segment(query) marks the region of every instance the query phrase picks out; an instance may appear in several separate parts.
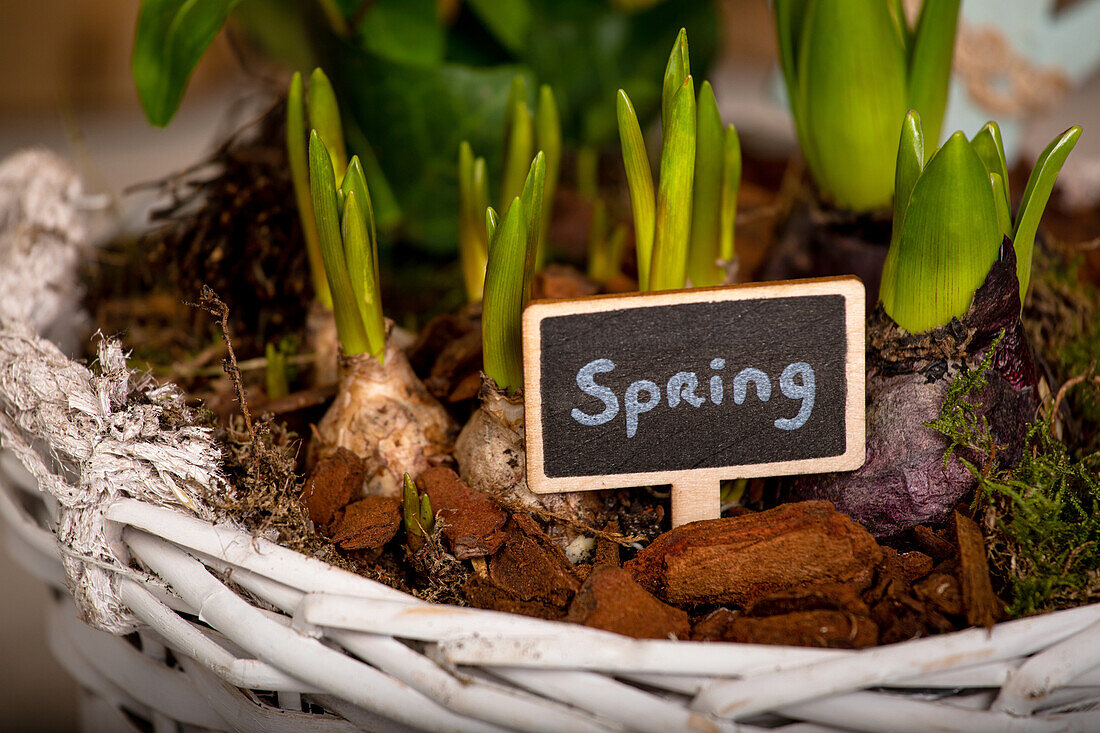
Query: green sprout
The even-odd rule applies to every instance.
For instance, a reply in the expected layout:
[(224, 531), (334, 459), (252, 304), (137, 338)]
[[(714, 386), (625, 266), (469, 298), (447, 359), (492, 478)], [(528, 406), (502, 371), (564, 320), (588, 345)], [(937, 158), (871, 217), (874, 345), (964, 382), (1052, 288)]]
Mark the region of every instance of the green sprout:
[(704, 81), (700, 90), (696, 134), (696, 149), (691, 234), (687, 271), (693, 286), (718, 286), (725, 281), (727, 270), (720, 262), (732, 262), (734, 254), (736, 208), (741, 175), (741, 155), (739, 138), (732, 123), (724, 129), (710, 82)]
[(484, 287), (485, 273), (488, 256), (488, 240), (484, 226), (483, 213), (488, 206), (488, 176), (484, 157), (475, 158), (469, 142), (462, 142), (459, 153), (459, 256), (467, 300), (472, 303), (481, 300)]
[[(535, 270), (542, 269), (546, 257), (545, 242), (560, 171), (562, 151), (562, 134), (559, 112), (552, 90), (547, 84), (540, 87), (534, 115), (530, 111), (527, 99), (526, 84), (522, 76), (514, 76), (505, 108), (504, 159), (500, 190), (500, 210), (506, 210), (513, 199), (523, 194), (534, 151), (538, 148), (545, 161), (545, 184), (539, 191), (538, 229), (533, 252)], [(479, 225), (482, 211), (486, 210), (488, 195), (488, 181), (483, 158), (474, 158), (473, 149), (464, 141), (459, 150), (459, 190), (460, 194), (459, 249), (468, 301), (481, 300), (485, 277), (485, 260), (487, 256), (487, 242)]]
[(269, 400), (281, 399), (289, 394), (289, 375), (287, 365), (286, 353), (271, 342), (265, 345), (265, 389), (266, 395)]
[(310, 171), (307, 150), (308, 130), (315, 130), (328, 149), (333, 169), (342, 173), (347, 168), (347, 154), (335, 92), (327, 77), (319, 67), (310, 75), (308, 100), (300, 71), (294, 73), (288, 90), (287, 103), (286, 141), (290, 171), (308, 256), (314, 290), (318, 302), (330, 310), (333, 306), (332, 297), (325, 274), (317, 228), (314, 219), (309, 177)]
[(628, 95), (620, 88), (617, 100), (619, 132), (633, 214), (640, 286), (641, 290), (664, 290), (684, 287), (689, 273), (689, 261), (693, 285), (712, 285), (722, 283), (726, 271), (717, 264), (719, 259), (732, 260), (737, 191), (740, 178), (740, 148), (734, 127), (723, 128), (711, 87), (704, 81), (697, 106), (691, 73), (686, 32), (681, 28), (670, 54), (662, 84), (662, 143), (659, 180), (656, 191), (638, 119)]
[(607, 283), (620, 274), (627, 230), (624, 224), (620, 223), (609, 231), (607, 208), (606, 203), (601, 199), (597, 199), (594, 204), (592, 220), (589, 233), (588, 250), (588, 264), (587, 273), (590, 278), (601, 283)]
[(386, 336), (380, 298), (377, 241), (372, 204), (362, 167), (357, 157), (352, 158), (338, 185), (333, 165), (333, 157), (317, 131), (313, 130), (310, 135), (308, 152), (312, 207), (327, 281), (331, 291), (338, 338), (345, 353), (349, 355), (369, 353), (381, 362), (384, 356)]
[(924, 163), (925, 140), (919, 115), (911, 110), (905, 117), (897, 156), (893, 229), (890, 247), (883, 269), (881, 298), (887, 314), (911, 333), (928, 331), (968, 312), (975, 290), (983, 283), (1005, 237), (1012, 239), (1016, 257), (1021, 303), (1028, 290), (1036, 230), (1060, 170), (1081, 134), (1081, 127), (1072, 127), (1056, 137), (1036, 161), (1023, 195), (1014, 225), (1010, 217), (1008, 177), (999, 127), (990, 121), (969, 143), (962, 132), (957, 132)]
[(482, 320), (482, 330), (484, 371), (501, 389), (512, 391), (522, 386), (521, 315), (523, 307), (530, 301), (546, 182), (546, 164), (544, 154), (540, 151), (530, 166), (521, 195), (514, 197), (500, 219), (492, 208), (487, 208), (486, 229), (490, 244), (485, 280)]
[(403, 482), (403, 521), (408, 543), (414, 551), (421, 546), (425, 535), (430, 535), (434, 527), (434, 514), (428, 494), (420, 496), (416, 485), (408, 473), (405, 472)]
[(810, 172), (822, 195), (842, 207), (862, 212), (889, 206), (893, 192), (897, 122), (907, 109), (915, 109), (924, 121), (927, 138), (938, 142), (945, 110), (960, 0), (924, 0), (915, 28), (909, 27), (901, 0), (882, 2), (852, 2), (848, 0), (774, 0), (780, 60), (797, 135)]

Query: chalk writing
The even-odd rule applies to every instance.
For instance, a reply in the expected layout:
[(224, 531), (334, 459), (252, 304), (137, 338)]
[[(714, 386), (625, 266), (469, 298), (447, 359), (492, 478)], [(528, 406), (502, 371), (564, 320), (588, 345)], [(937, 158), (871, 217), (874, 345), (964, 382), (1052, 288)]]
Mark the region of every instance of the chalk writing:
[[(620, 401), (613, 389), (596, 381), (596, 375), (610, 373), (616, 369), (616, 364), (606, 357), (590, 361), (580, 368), (575, 377), (580, 392), (603, 402), (603, 411), (593, 414), (573, 406), (570, 414), (575, 421), (584, 426), (600, 426), (614, 420), (620, 412)], [(815, 403), (816, 385), (814, 370), (808, 363), (800, 361), (788, 364), (779, 376), (779, 390), (787, 399), (799, 401), (797, 412), (793, 417), (778, 417), (772, 422), (777, 429), (787, 431), (798, 430), (809, 420)], [(633, 380), (626, 389), (622, 401), (627, 438), (637, 435), (640, 416), (657, 408), (662, 401), (660, 384), (648, 379)], [(669, 408), (701, 408), (708, 399), (698, 394), (699, 378), (696, 372), (678, 371), (665, 382), (665, 399)], [(733, 403), (743, 406), (749, 397), (749, 384), (753, 385), (757, 399), (764, 404), (772, 398), (772, 381), (761, 369), (750, 367), (737, 372), (732, 381)], [(721, 375), (715, 374), (709, 378), (709, 397), (713, 406), (721, 406), (724, 399), (724, 385)], [(711, 369), (717, 371), (725, 368), (726, 360), (717, 356), (709, 362)]]

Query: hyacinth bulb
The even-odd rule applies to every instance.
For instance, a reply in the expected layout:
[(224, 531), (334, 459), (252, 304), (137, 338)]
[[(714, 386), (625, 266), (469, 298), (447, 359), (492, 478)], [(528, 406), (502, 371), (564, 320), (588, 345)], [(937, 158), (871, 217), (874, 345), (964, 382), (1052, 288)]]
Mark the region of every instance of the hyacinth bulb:
[(919, 114), (911, 109), (905, 118), (896, 157), (894, 216), (890, 249), (885, 262), (880, 294), (886, 313), (909, 332), (925, 332), (964, 315), (998, 255), (1001, 242), (1008, 237), (1014, 245), (1021, 304), (1027, 293), (1036, 230), (1060, 169), (1082, 133), (1080, 127), (1072, 127), (1056, 137), (1038, 159), (1027, 184), (1015, 221), (1011, 217), (1007, 167), (997, 123), (989, 122), (971, 141), (958, 131), (924, 163), (926, 146)]

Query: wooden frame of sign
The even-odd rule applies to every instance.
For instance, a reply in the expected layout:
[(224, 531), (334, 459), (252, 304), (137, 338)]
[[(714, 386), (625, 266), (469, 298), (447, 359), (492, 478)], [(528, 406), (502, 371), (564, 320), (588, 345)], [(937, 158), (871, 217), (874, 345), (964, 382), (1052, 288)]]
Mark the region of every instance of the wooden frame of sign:
[(524, 386), (527, 484), (536, 494), (672, 484), (672, 526), (720, 515), (719, 481), (726, 479), (854, 470), (865, 461), (865, 291), (859, 278), (843, 277), (534, 302), (523, 313)]

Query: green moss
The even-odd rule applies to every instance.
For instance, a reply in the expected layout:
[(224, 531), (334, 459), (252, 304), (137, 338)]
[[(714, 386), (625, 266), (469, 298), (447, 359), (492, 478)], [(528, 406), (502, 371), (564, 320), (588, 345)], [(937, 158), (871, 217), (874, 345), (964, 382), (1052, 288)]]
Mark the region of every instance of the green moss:
[(1029, 426), (1024, 453), (1016, 465), (1006, 465), (1000, 457), (1000, 449), (975, 401), (984, 386), (994, 348), (989, 350), (979, 369), (962, 372), (953, 382), (938, 418), (928, 424), (951, 441), (944, 460), (956, 454), (979, 483), (974, 499), (975, 515), (982, 518), (990, 564), (1012, 617), (1028, 615), (1100, 601), (1100, 451), (1075, 453), (1053, 436), (1045, 418)]

